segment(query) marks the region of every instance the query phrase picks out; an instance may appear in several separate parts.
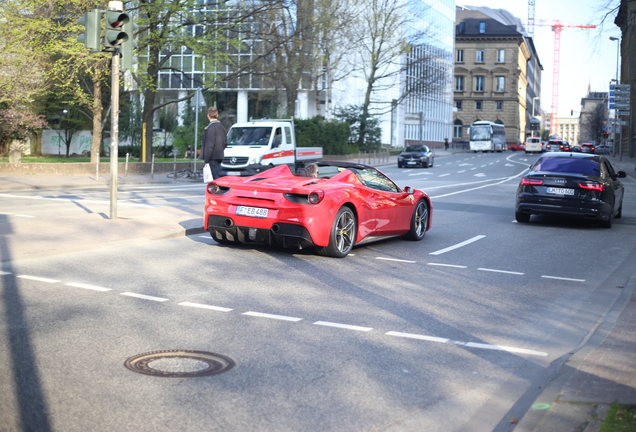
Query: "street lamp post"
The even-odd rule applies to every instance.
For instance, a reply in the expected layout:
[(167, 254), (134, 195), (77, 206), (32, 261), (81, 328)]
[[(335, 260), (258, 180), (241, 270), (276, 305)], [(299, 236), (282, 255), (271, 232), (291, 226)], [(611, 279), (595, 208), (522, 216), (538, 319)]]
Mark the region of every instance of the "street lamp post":
[[(619, 86), (619, 57), (620, 43), (620, 39), (616, 37), (608, 37), (612, 41), (618, 41), (617, 46), (616, 74), (615, 79), (616, 85)], [(616, 153), (616, 129), (618, 122), (617, 110), (615, 107), (614, 114), (614, 123), (612, 128), (613, 134), (613, 140), (612, 153), (615, 157)], [(619, 152), (621, 155), (621, 161), (622, 159), (622, 142), (619, 148)]]

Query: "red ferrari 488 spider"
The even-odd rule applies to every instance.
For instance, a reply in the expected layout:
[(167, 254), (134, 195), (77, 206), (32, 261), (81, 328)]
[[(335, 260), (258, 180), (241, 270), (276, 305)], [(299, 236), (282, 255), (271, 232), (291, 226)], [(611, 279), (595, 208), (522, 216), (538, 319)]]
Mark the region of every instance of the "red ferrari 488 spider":
[(314, 246), (320, 255), (344, 258), (358, 242), (378, 236), (402, 236), (408, 240), (420, 241), (431, 227), (432, 209), (430, 198), (422, 191), (407, 187), (403, 190), (385, 175), (373, 167), (354, 163), (324, 161), (317, 163), (319, 170), (317, 179), (293, 174), (287, 165), (276, 167), (251, 177), (220, 177), (207, 185), (204, 218), (204, 227), (217, 242), (225, 244), (256, 243), (302, 248)]

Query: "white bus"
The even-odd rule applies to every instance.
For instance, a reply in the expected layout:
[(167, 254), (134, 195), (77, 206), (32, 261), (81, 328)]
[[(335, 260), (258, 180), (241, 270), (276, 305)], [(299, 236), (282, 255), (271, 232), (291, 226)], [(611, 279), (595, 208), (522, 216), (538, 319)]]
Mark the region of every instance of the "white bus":
[(486, 121), (476, 121), (471, 125), (469, 130), (470, 138), (469, 149), (474, 152), (481, 151), (485, 152), (494, 151), (500, 152), (506, 149), (506, 144), (505, 129), (504, 125)]

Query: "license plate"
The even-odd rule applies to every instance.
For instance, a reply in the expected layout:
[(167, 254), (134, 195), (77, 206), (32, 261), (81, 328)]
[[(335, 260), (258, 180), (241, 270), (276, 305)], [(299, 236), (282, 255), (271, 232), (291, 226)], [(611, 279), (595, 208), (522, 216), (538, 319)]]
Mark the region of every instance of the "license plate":
[(574, 189), (564, 188), (558, 188), (548, 187), (547, 189), (546, 187), (546, 192), (550, 194), (563, 195), (574, 195)]
[(416, 164), (416, 161), (408, 161), (407, 164)]
[(268, 214), (268, 209), (264, 208), (251, 207), (245, 206), (238, 206), (236, 212), (237, 215), (247, 216), (251, 217), (266, 218)]
[(240, 176), (241, 172), (239, 171), (227, 171), (227, 174), (225, 175), (232, 176)]

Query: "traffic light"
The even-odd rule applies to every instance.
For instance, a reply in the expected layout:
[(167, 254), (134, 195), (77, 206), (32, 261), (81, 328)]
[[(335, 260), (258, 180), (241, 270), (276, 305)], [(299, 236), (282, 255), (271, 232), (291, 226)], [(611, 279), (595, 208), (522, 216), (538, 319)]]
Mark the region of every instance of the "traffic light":
[(573, 116), (573, 109), (571, 109), (571, 116)]
[(103, 11), (98, 9), (92, 9), (91, 11), (85, 12), (84, 16), (78, 19), (78, 24), (83, 25), (86, 30), (77, 37), (77, 41), (84, 44), (84, 46), (93, 52), (97, 52), (101, 51), (100, 39), (101, 33), (101, 15)]
[(105, 51), (112, 51), (117, 48), (130, 37), (123, 29), (124, 24), (130, 21), (129, 15), (121, 11), (111, 10), (107, 10), (105, 13), (105, 27), (103, 44)]
[(128, 35), (128, 39), (122, 42), (120, 51), (121, 55), (121, 66), (120, 66), (122, 70), (128, 70), (132, 69), (134, 64), (135, 64), (133, 50), (137, 47), (137, 43), (134, 37), (134, 33), (138, 26), (135, 22), (131, 20), (123, 24), (123, 31)]

